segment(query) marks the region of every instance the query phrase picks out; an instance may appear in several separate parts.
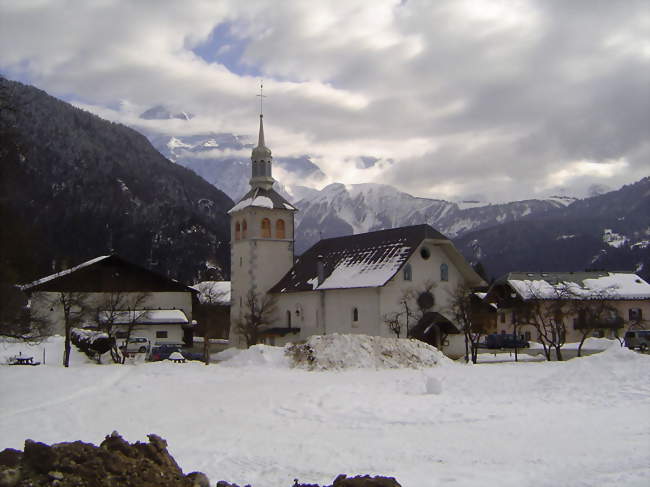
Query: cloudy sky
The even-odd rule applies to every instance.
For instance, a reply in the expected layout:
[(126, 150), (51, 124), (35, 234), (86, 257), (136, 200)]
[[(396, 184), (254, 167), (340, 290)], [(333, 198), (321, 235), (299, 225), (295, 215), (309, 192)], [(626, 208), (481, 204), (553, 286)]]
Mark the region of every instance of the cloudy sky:
[[(178, 135), (217, 132), (255, 135), (257, 128), (259, 80), (264, 79), (266, 140), (276, 157), (309, 154), (328, 176), (327, 182), (386, 182), (414, 195), (450, 199), (484, 198), (497, 201), (562, 194), (584, 196), (596, 186), (614, 189), (650, 174), (650, 8), (645, 0), (449, 0), (333, 0), (307, 1), (251, 0), (0, 0), (0, 72), (9, 78), (27, 82), (111, 120)], [(141, 121), (137, 114), (158, 104), (195, 114), (192, 120)]]

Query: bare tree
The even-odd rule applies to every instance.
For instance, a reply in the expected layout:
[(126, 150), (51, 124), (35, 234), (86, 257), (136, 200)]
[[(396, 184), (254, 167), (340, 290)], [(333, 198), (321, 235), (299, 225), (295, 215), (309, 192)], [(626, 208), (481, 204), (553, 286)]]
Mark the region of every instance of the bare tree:
[(245, 299), (243, 316), (235, 322), (235, 328), (236, 332), (244, 337), (248, 347), (253, 345), (259, 343), (261, 332), (264, 326), (269, 325), (275, 312), (276, 305), (276, 301), (274, 297), (268, 294), (263, 294), (262, 296), (258, 296), (253, 289), (249, 289)]
[(99, 329), (107, 333), (113, 341), (113, 346), (110, 351), (112, 359), (116, 363), (124, 363), (124, 354), (121, 352), (117, 342), (117, 331), (123, 332), (126, 327), (126, 341), (127, 345), (131, 334), (140, 319), (145, 318), (148, 311), (143, 308), (146, 302), (149, 297), (149, 293), (143, 292), (136, 292), (112, 291), (104, 294), (103, 298), (99, 302), (95, 310), (95, 321)]
[[(141, 321), (147, 317), (149, 310), (143, 308), (149, 295), (148, 293), (143, 292), (139, 293), (129, 293), (124, 302), (124, 310), (126, 313), (126, 323), (121, 323), (120, 331), (124, 333), (124, 351), (126, 351), (133, 331)], [(122, 353), (122, 363), (125, 362), (126, 357), (125, 353)]]
[(478, 312), (473, 299), (473, 291), (465, 284), (461, 283), (452, 291), (450, 291), (450, 299), (449, 310), (456, 323), (460, 325), (465, 338), (465, 361), (469, 363), (470, 357), (473, 363), (477, 363), (478, 345), (482, 336), (487, 332), (482, 323), (475, 319)]
[(606, 289), (592, 293), (582, 299), (576, 298), (571, 303), (575, 327), (580, 333), (581, 338), (578, 348), (577, 356), (581, 356), (583, 345), (587, 337), (593, 334), (594, 330), (612, 330), (621, 344), (621, 340), (618, 336), (618, 330), (624, 326), (624, 320), (620, 316), (616, 307), (611, 304), (612, 295), (613, 289)]
[(551, 360), (553, 349), (555, 352), (557, 360), (563, 360), (561, 349), (566, 340), (566, 321), (572, 314), (570, 303), (576, 297), (567, 284), (559, 283), (541, 291), (529, 285), (527, 299), (517, 308), (518, 314), (516, 321), (519, 325), (530, 325), (536, 330), (538, 339), (542, 345), (546, 359)]
[(215, 285), (213, 281), (207, 281), (195, 286), (199, 291), (199, 304), (195, 312), (197, 316), (204, 337), (203, 352), (204, 362), (207, 366), (210, 362), (210, 355), (209, 344), (210, 338), (215, 338), (219, 330), (225, 328), (229, 322), (225, 303), (230, 293), (229, 289), (224, 289)]
[(406, 331), (403, 336), (408, 337), (411, 329), (411, 323), (416, 317), (417, 304), (416, 300), (417, 294), (415, 290), (411, 288), (404, 290), (398, 299), (398, 311), (397, 311), (384, 315), (384, 322), (392, 333), (399, 339), (402, 335), (402, 330)]
[(384, 322), (392, 333), (396, 334), (396, 338), (400, 338), (401, 333), (403, 326), (401, 319), (402, 314), (399, 312), (394, 312), (388, 314), (384, 316)]
[(71, 346), (71, 332), (73, 328), (79, 326), (86, 319), (88, 312), (87, 301), (88, 297), (86, 293), (73, 291), (64, 291), (56, 293), (50, 303), (52, 307), (60, 306), (63, 314), (64, 333), (65, 339), (64, 343), (63, 366), (67, 368), (69, 365)]

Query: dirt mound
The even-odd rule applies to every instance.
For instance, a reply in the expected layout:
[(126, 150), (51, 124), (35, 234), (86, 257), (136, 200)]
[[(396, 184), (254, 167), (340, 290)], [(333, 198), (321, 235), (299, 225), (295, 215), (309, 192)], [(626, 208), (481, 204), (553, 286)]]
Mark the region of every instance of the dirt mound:
[(305, 343), (287, 346), (286, 353), (292, 360), (294, 366), (307, 368), (311, 370), (325, 370), (355, 368), (373, 368), (377, 369), (394, 368), (415, 368), (430, 367), (444, 363), (450, 363), (449, 359), (434, 347), (418, 340), (409, 339), (387, 338), (363, 335), (339, 334), (318, 336), (311, 336)]
[(167, 450), (167, 444), (165, 440), (153, 434), (148, 436), (150, 443), (139, 443), (130, 444), (115, 432), (103, 441), (99, 447), (79, 441), (52, 445), (26, 440), (23, 452), (9, 449), (0, 452), (0, 486), (5, 487), (29, 486), (34, 487), (56, 486), (61, 487), (202, 487), (208, 481), (203, 474), (197, 473), (185, 475)]

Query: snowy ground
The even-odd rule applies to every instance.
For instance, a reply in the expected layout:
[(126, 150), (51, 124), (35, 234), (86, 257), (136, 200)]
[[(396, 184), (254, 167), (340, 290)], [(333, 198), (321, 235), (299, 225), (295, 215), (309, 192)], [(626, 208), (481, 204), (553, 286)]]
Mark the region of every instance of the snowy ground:
[(394, 475), (404, 487), (453, 486), (646, 486), (650, 473), (650, 357), (615, 346), (593, 356), (562, 362), (493, 363), (474, 366), (443, 361), (428, 369), (310, 371), (291, 368), (279, 349), (262, 346), (217, 365), (156, 363), (120, 366), (91, 364), (75, 351), (70, 369), (59, 366), (61, 339), (54, 339), (29, 351), (24, 345), (0, 343), (0, 360), (21, 350), (42, 359), (42, 348), (46, 348), (46, 365), (34, 367), (0, 365), (0, 448), (22, 448), (25, 438), (51, 443), (79, 439), (97, 444), (114, 429), (130, 441), (143, 440), (153, 431), (168, 440), (170, 451), (185, 471), (204, 470), (214, 482), (221, 479), (257, 487), (290, 487), (295, 477), (306, 482), (330, 483), (337, 473)]

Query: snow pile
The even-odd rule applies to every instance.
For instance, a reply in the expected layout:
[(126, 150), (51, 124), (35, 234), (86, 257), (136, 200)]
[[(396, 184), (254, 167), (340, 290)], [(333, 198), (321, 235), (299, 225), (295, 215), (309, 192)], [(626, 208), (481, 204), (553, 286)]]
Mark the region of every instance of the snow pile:
[(289, 368), (290, 364), (288, 359), (285, 355), (285, 348), (258, 344), (244, 350), (240, 350), (231, 348), (211, 356), (215, 360), (221, 362), (221, 365), (228, 367), (242, 367), (259, 366), (275, 368)]
[(445, 362), (452, 363), (443, 354), (434, 347), (418, 340), (376, 337), (363, 335), (332, 334), (321, 336), (312, 336), (303, 344), (287, 345), (286, 350), (292, 361), (294, 366), (319, 370), (325, 370), (355, 368), (373, 368), (378, 369), (431, 367)]

